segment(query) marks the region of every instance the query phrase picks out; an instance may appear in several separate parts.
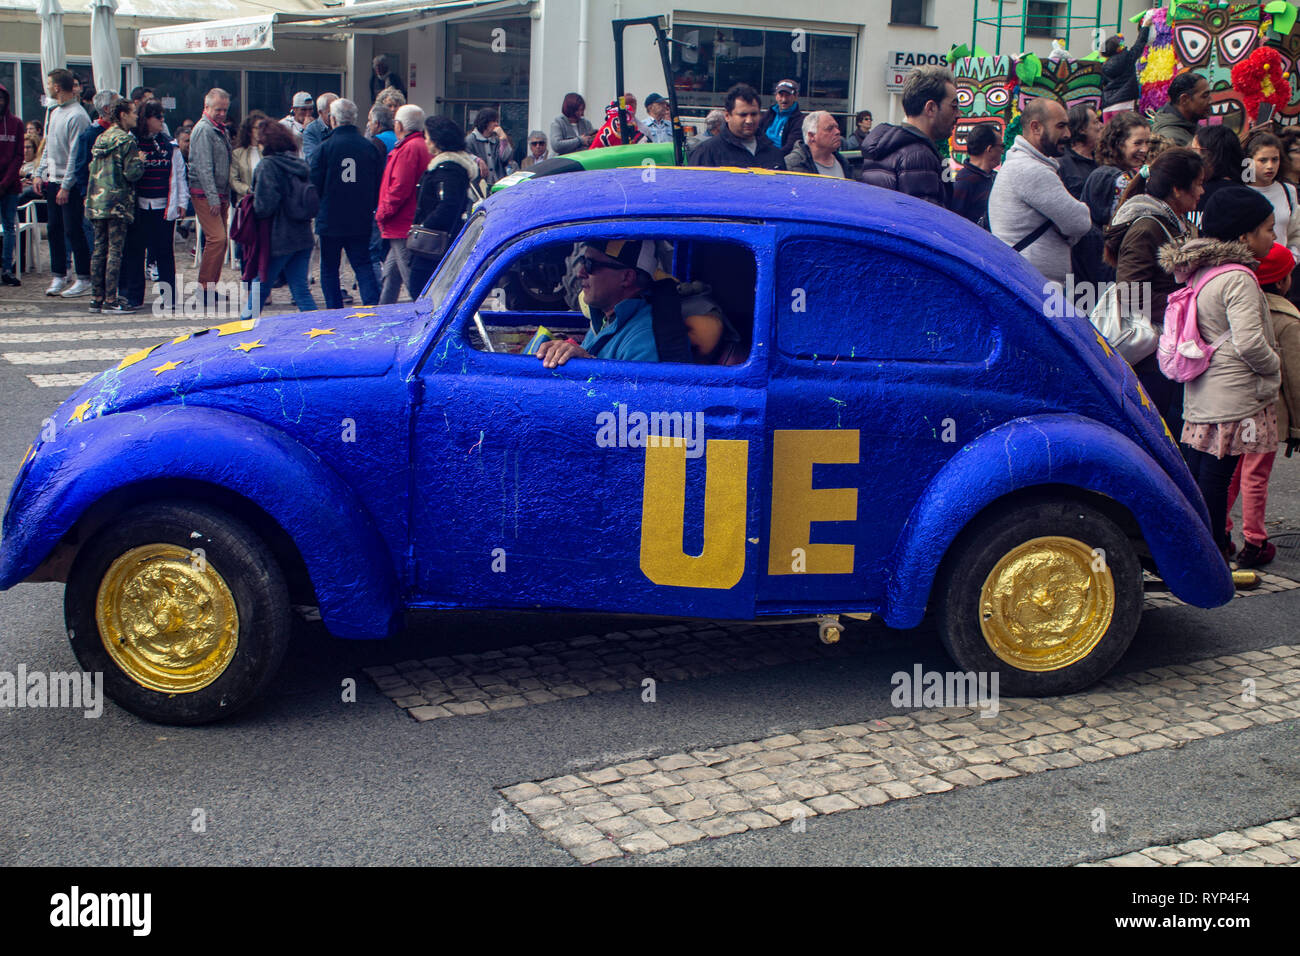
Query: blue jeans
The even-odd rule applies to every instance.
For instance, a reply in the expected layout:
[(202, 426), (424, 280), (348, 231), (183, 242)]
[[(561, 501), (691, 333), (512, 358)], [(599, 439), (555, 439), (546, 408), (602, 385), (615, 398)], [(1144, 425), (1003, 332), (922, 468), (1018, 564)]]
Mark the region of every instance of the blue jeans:
[(382, 285), (382, 266), (387, 254), (388, 242), (382, 238), (377, 222), (373, 225), (369, 243), (369, 248), (376, 288)]
[(0, 271), (7, 273), (14, 273), (14, 252), (17, 236), (17, 209), (19, 202), (19, 193), (0, 196), (0, 227), (3, 231), (3, 245), (0, 254)]
[(342, 253), (346, 252), (355, 275), (362, 305), (378, 305), (380, 291), (374, 277), (374, 271), (369, 248), (369, 235), (341, 237), (321, 235), (320, 239), (321, 257), (321, 284), (327, 310), (339, 309), (343, 306), (339, 278), (339, 267)]
[(272, 256), (268, 264), (267, 280), (263, 285), (255, 281), (251, 284), (248, 301), (243, 310), (243, 318), (251, 317), (253, 298), (260, 296), (259, 310), (264, 308), (277, 281), (283, 273), (286, 282), (289, 286), (294, 301), (300, 311), (315, 311), (318, 307), (311, 293), (308, 276), (312, 247), (286, 255)]

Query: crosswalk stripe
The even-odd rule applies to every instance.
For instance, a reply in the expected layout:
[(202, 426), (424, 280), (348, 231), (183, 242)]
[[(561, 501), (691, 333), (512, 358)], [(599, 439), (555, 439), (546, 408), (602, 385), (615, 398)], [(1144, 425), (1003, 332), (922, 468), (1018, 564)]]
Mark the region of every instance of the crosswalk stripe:
[(26, 376), (36, 387), (78, 387), (84, 384), (100, 372), (97, 371), (83, 372), (44, 374), (30, 374)]
[[(120, 323), (125, 319), (132, 322), (166, 322), (189, 321), (186, 317), (169, 315), (155, 316), (148, 312), (143, 312), (121, 316), (92, 318), (93, 313), (87, 313), (83, 316), (63, 316), (43, 317), (37, 314), (30, 318), (0, 318), (0, 328), (22, 328), (31, 327), (44, 328), (50, 326), (79, 326)], [(197, 329), (211, 323), (201, 317), (193, 317), (191, 328)]]
[(64, 342), (150, 338), (161, 338), (175, 335), (194, 330), (192, 326), (137, 327), (110, 329), (94, 329), (70, 331), (22, 332), (0, 332), (0, 344), (38, 344)]
[(49, 351), (27, 352), (5, 352), (0, 355), (7, 362), (17, 365), (56, 365), (68, 362), (86, 362), (90, 361), (105, 362), (121, 359), (132, 352), (131, 348), (85, 348)]

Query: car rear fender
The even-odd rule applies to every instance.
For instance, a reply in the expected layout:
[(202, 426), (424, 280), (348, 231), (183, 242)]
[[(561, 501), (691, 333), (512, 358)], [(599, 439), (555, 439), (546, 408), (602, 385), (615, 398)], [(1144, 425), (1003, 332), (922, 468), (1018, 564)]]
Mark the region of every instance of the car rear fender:
[(1041, 485), (1067, 486), (1106, 496), (1124, 506), (1135, 519), (1163, 580), (1178, 599), (1201, 608), (1224, 605), (1234, 594), (1231, 574), (1197, 511), (1173, 481), (1140, 446), (1112, 428), (1082, 416), (1054, 415), (1015, 419), (985, 433), (954, 455), (933, 479), (912, 510), (893, 552), (887, 584), (885, 619), (894, 627), (913, 627), (921, 622), (939, 564), (958, 534), (991, 503), (1008, 494)]
[(400, 588), (390, 556), (371, 518), (352, 489), (309, 449), (280, 431), (252, 419), (212, 408), (172, 406), (154, 406), (69, 424), (54, 441), (40, 446), (10, 505), (0, 550), (0, 589), (8, 588), (32, 575), (91, 506), (118, 491), (143, 482), (184, 480), (217, 486), (248, 500), (270, 516), (290, 537), (301, 556), (319, 603), (322, 620), (334, 635), (349, 638), (380, 638), (395, 630), (401, 617)]

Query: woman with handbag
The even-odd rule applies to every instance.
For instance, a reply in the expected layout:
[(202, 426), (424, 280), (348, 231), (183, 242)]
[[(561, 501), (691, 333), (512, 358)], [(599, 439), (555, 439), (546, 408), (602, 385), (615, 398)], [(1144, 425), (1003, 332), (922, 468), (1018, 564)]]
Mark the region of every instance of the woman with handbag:
[(1167, 296), (1181, 284), (1156, 261), (1159, 247), (1192, 235), (1187, 216), (1195, 210), (1202, 191), (1204, 166), (1199, 154), (1188, 148), (1174, 148), (1164, 152), (1148, 166), (1143, 166), (1126, 189), (1110, 227), (1106, 231), (1105, 260), (1116, 268), (1116, 283), (1127, 290), (1150, 290), (1149, 317), (1153, 335), (1149, 340), (1150, 352), (1133, 365), (1138, 378), (1174, 435), (1181, 433), (1183, 386), (1162, 375), (1155, 353), (1155, 342), (1162, 330)]
[[(1204, 370), (1185, 380), (1184, 423), (1181, 433), (1183, 454), (1208, 507), (1211, 531), (1227, 560), (1231, 543), (1226, 531), (1228, 489), (1241, 454), (1274, 452), (1278, 441), (1277, 399), (1282, 375), (1268, 303), (1256, 276), (1257, 261), (1267, 256), (1274, 243), (1274, 210), (1267, 197), (1245, 186), (1228, 186), (1217, 191), (1204, 208), (1201, 228), (1204, 238), (1164, 245), (1159, 252), (1160, 265), (1194, 290), (1196, 331), (1207, 346), (1200, 354), (1210, 356)], [(1169, 355), (1180, 360), (1181, 348)]]
[(317, 309), (308, 281), (308, 272), (315, 239), (312, 229), (312, 219), (318, 210), (319, 199), (309, 177), (308, 165), (297, 156), (298, 144), (293, 134), (280, 123), (264, 123), (261, 132), (263, 158), (253, 174), (253, 205), (257, 220), (270, 220), (269, 255), (265, 273), (260, 275), (260, 297), (251, 295), (243, 310), (243, 318), (253, 315), (255, 297), (259, 309), (265, 307), (275, 283), (283, 274), (299, 311), (313, 311)]
[(471, 182), (479, 178), (479, 167), (474, 157), (464, 150), (465, 133), (456, 123), (446, 117), (434, 116), (425, 120), (425, 138), (431, 159), (419, 182), (415, 219), (407, 239), (407, 249), (412, 257), (408, 290), (413, 300), (419, 298), (446, 250), (455, 239), (468, 213)]

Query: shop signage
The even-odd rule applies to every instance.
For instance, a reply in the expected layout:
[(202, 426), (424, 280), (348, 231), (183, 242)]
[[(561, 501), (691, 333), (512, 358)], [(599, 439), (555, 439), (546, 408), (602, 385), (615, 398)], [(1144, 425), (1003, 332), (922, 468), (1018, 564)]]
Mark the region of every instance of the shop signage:
[(150, 28), (139, 30), (137, 42), (137, 55), (195, 54), (204, 53), (225, 53), (255, 50), (273, 50), (273, 29), (275, 14), (264, 16), (214, 21), (198, 24)]
[(886, 90), (891, 93), (900, 93), (907, 76), (916, 67), (924, 65), (934, 65), (947, 66), (945, 54), (913, 51), (888, 51), (885, 70), (885, 82)]

